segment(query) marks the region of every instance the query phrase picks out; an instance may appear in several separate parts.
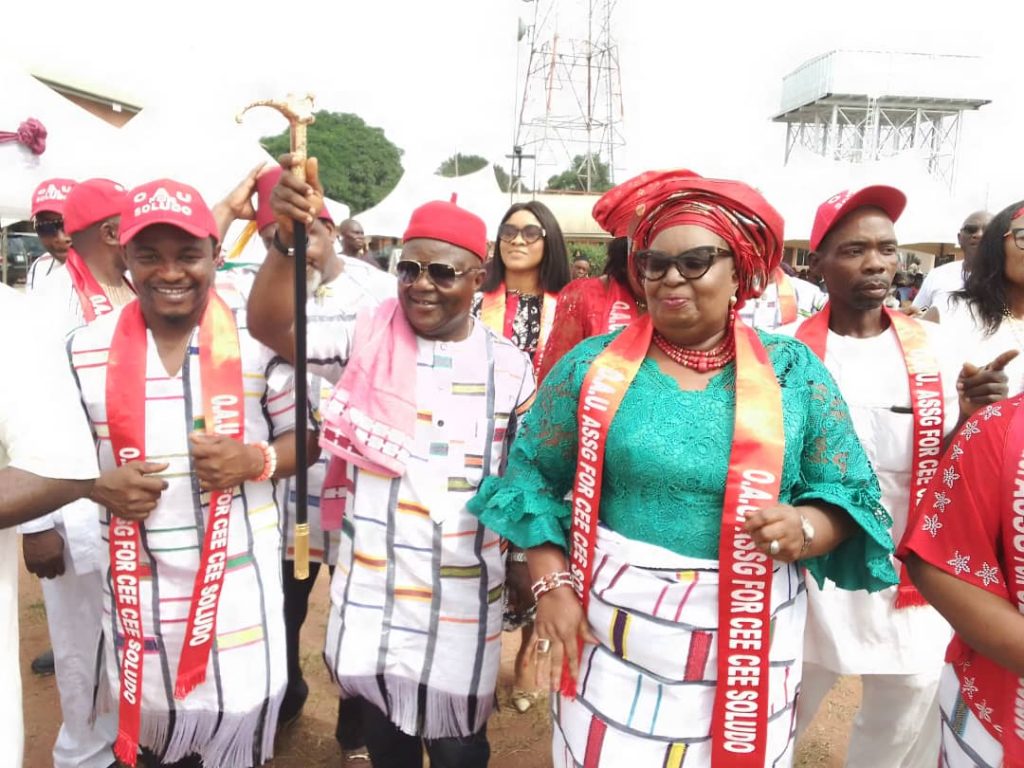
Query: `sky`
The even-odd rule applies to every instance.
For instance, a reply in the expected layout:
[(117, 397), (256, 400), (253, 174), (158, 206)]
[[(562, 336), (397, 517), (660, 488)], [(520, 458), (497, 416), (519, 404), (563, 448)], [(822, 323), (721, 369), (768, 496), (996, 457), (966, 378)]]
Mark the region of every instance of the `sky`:
[[(137, 2), (50, 0), (44, 16), (28, 3), (5, 11), (6, 36), (0, 58), (35, 71), (70, 79), (203, 121), (232, 114), (249, 101), (294, 90), (315, 92), (318, 108), (357, 113), (405, 151), (403, 163), (410, 170), (431, 170), (456, 151), (481, 155), (508, 166), (517, 96), (517, 52), (521, 66), (528, 41), (516, 42), (517, 19), (532, 20), (534, 5), (526, 0), (386, 0), (291, 3), (251, 0), (243, 4), (190, 0), (147, 7), (143, 19)], [(614, 17), (623, 91), (625, 148), (617, 155), (616, 176), (619, 181), (648, 168), (682, 166), (707, 174), (730, 175), (755, 182), (762, 168), (782, 161), (785, 128), (769, 121), (779, 104), (783, 76), (810, 58), (837, 48), (905, 51), (984, 56), (984, 75), (977, 84), (979, 94), (994, 101), (965, 120), (957, 192), (961, 198), (997, 209), (1023, 195), (1024, 160), (1017, 146), (1024, 117), (1020, 59), (1007, 0), (978, 0), (968, 3), (945, 0), (861, 0), (852, 4), (827, 4), (810, 0), (760, 0), (702, 3), (691, 0), (618, 0)], [(283, 119), (268, 111), (247, 117), (247, 128), (255, 136), (284, 129)], [(582, 0), (557, 0), (567, 8)], [(303, 18), (287, 17), (302, 9)]]

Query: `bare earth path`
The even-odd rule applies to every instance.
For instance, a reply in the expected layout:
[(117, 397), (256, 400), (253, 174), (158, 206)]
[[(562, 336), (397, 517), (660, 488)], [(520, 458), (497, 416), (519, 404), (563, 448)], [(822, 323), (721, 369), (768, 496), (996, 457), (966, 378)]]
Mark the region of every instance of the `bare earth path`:
[[(320, 655), (326, 626), (328, 587), (325, 573), (314, 588), (310, 613), (303, 634), (304, 655), (303, 662), (311, 692), (301, 719), (278, 738), (273, 768), (339, 768), (342, 764), (340, 750), (333, 737), (337, 703), (334, 690), (327, 677)], [(25, 768), (47, 768), (52, 765), (50, 751), (60, 724), (59, 701), (54, 678), (37, 678), (28, 670), (31, 659), (48, 645), (45, 613), (38, 581), (22, 569), (20, 587), (21, 654), (25, 709), (26, 743)], [(550, 731), (546, 706), (539, 704), (521, 716), (508, 703), (508, 691), (512, 681), (511, 669), (518, 640), (506, 635), (500, 686), (501, 710), (491, 720), (488, 728), (492, 749), (491, 768), (546, 768), (550, 766)], [(801, 746), (796, 763), (797, 768), (840, 768), (846, 751), (848, 728), (857, 707), (860, 691), (857, 681), (844, 680), (826, 701)]]

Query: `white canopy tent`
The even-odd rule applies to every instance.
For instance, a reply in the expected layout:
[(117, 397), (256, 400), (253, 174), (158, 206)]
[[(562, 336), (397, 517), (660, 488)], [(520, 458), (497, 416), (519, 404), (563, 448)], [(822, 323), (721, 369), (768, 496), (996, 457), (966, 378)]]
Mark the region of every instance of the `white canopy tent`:
[(495, 178), (492, 166), (488, 165), (479, 170), (459, 177), (446, 177), (426, 173), (420, 174), (404, 173), (393, 191), (379, 203), (356, 217), (367, 235), (401, 237), (408, 223), (412, 211), (424, 203), (434, 200), (450, 200), (453, 194), (457, 195), (457, 204), (482, 218), (489, 229), (496, 228), (502, 215), (509, 206), (507, 193), (502, 193)]
[(28, 118), (38, 119), (47, 130), (46, 150), (39, 156), (17, 142), (0, 144), (0, 222), (6, 224), (29, 218), (33, 190), (44, 179), (56, 177), (81, 179), (97, 176), (111, 176), (110, 168), (117, 151), (118, 130), (55, 92), (26, 72), (12, 68), (0, 67), (0, 79), (3, 83), (3, 97), (0, 101), (0, 130), (14, 132)]
[(838, 192), (878, 184), (894, 186), (907, 194), (907, 207), (896, 225), (896, 232), (902, 247), (930, 250), (930, 246), (942, 243), (955, 243), (957, 231), (964, 217), (976, 207), (967, 201), (957, 199), (938, 181), (928, 173), (924, 160), (915, 153), (908, 152), (882, 161), (856, 164), (834, 162), (810, 153), (795, 154), (789, 164), (774, 171), (760, 187), (766, 197), (784, 216), (786, 242), (792, 245), (805, 244), (809, 239), (816, 210), (821, 203)]

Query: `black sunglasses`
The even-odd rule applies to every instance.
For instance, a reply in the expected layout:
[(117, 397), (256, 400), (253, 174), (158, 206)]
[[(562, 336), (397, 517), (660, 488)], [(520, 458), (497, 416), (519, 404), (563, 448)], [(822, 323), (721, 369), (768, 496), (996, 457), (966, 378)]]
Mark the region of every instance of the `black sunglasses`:
[(983, 225), (971, 224), (966, 224), (962, 226), (961, 231), (966, 234), (970, 235), (974, 235), (979, 233), (983, 233), (985, 228)]
[(647, 250), (639, 252), (636, 257), (636, 262), (642, 276), (647, 280), (656, 281), (664, 278), (670, 267), (674, 266), (680, 275), (687, 280), (696, 280), (702, 278), (710, 269), (717, 258), (733, 256), (731, 251), (712, 246), (701, 246), (683, 252), (673, 256), (659, 251)]
[(38, 235), (47, 236), (54, 236), (64, 230), (64, 223), (63, 219), (51, 219), (53, 220), (39, 221), (34, 222), (34, 230)]
[(521, 228), (511, 224), (507, 223), (501, 226), (499, 230), (499, 237), (502, 241), (511, 242), (515, 240), (517, 236), (521, 235), (523, 240), (527, 244), (531, 244), (546, 236), (546, 231), (541, 226), (535, 225), (528, 225)]
[(411, 260), (400, 260), (396, 266), (397, 277), (402, 284), (411, 285), (417, 281), (422, 271), (426, 271), (429, 280), (436, 286), (440, 288), (449, 288), (454, 284), (455, 280), (473, 272), (480, 271), (482, 267), (476, 267), (458, 271), (450, 264), (435, 262), (427, 263)]

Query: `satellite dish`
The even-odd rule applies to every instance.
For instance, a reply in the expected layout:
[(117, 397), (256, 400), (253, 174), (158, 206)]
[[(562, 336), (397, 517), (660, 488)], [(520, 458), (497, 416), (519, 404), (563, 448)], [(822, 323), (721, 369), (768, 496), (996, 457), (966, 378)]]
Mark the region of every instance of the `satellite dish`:
[(522, 40), (529, 28), (523, 21), (520, 17), (517, 21), (517, 42)]

